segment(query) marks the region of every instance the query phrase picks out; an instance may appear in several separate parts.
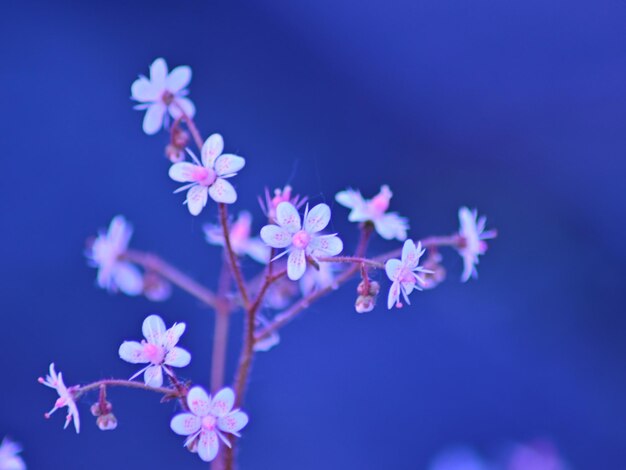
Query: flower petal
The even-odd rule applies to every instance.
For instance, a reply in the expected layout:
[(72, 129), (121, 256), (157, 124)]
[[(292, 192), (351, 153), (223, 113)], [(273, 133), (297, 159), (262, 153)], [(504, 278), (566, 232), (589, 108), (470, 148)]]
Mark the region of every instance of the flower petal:
[(406, 239), (409, 226), (407, 219), (398, 215), (395, 213), (389, 213), (382, 216), (374, 221), (375, 228), (378, 234), (383, 238), (387, 240), (396, 239), (403, 241)]
[(242, 428), (246, 426), (249, 420), (247, 414), (241, 411), (236, 411), (232, 413), (218, 419), (217, 424), (220, 430), (233, 434), (237, 434)]
[(155, 101), (159, 99), (159, 92), (146, 77), (142, 76), (134, 81), (131, 87), (131, 91), (132, 99), (141, 102), (150, 102)]
[(142, 325), (142, 332), (144, 336), (149, 343), (157, 345), (161, 345), (162, 338), (165, 333), (166, 329), (165, 325), (161, 317), (157, 315), (149, 315), (144, 321)]
[(218, 176), (223, 176), (232, 175), (242, 169), (245, 165), (245, 158), (232, 154), (222, 154), (215, 160), (214, 164), (214, 168)]
[(343, 244), (340, 238), (335, 235), (325, 235), (323, 236), (319, 236), (312, 238), (307, 248), (310, 255), (314, 257), (323, 256), (333, 256), (339, 254), (343, 248)]
[(150, 79), (153, 85), (159, 88), (164, 88), (166, 79), (168, 72), (168, 68), (166, 62), (163, 58), (158, 58), (150, 65)]
[(292, 237), (290, 233), (285, 229), (276, 225), (265, 225), (261, 230), (260, 234), (261, 238), (265, 243), (271, 247), (276, 248), (284, 248), (290, 245), (292, 241)]
[(295, 233), (301, 229), (301, 219), (299, 214), (295, 206), (289, 202), (281, 202), (276, 209), (276, 220), (279, 226), (284, 228), (291, 233)]
[(237, 194), (233, 186), (227, 181), (221, 178), (217, 178), (215, 182), (210, 186), (208, 190), (209, 194), (213, 200), (219, 203), (231, 204), (237, 201)]
[(177, 97), (173, 103), (168, 106), (168, 110), (171, 116), (175, 119), (181, 118), (183, 111), (188, 118), (193, 118), (195, 114), (195, 106), (191, 100), (187, 98), (183, 97)]
[(121, 345), (118, 352), (121, 359), (127, 362), (135, 364), (140, 363), (146, 363), (150, 361), (145, 357), (144, 353), (144, 349), (142, 345), (138, 342), (134, 341), (124, 341)]
[(154, 365), (147, 368), (144, 373), (144, 381), (146, 385), (154, 387), (161, 387), (163, 383), (162, 367), (159, 365)]
[(389, 310), (390, 309), (398, 302), (400, 294), (400, 284), (398, 281), (394, 281), (391, 286), (389, 292), (387, 305)]
[(143, 282), (143, 276), (137, 267), (130, 263), (126, 262), (117, 262), (113, 269), (112, 274), (115, 284), (121, 291), (128, 295), (132, 296), (140, 294), (143, 290), (144, 283)]
[(223, 139), (221, 135), (216, 133), (208, 137), (204, 143), (201, 152), (202, 163), (205, 167), (209, 168), (213, 168), (216, 159), (222, 152), (224, 147), (224, 143)]
[(226, 416), (232, 409), (234, 404), (235, 398), (234, 392), (231, 388), (227, 387), (220, 390), (215, 396), (212, 401), (211, 406), (211, 414), (220, 417)]
[(198, 179), (195, 176), (201, 167), (192, 163), (188, 162), (180, 162), (172, 165), (171, 166), (168, 173), (170, 178), (175, 181), (183, 183), (190, 182), (194, 182)]
[(199, 215), (202, 210), (206, 205), (208, 198), (208, 192), (205, 186), (196, 185), (191, 187), (187, 193), (186, 203), (187, 203), (189, 212), (195, 216)]
[(175, 94), (184, 88), (187, 87), (191, 80), (192, 76), (192, 69), (188, 66), (178, 66), (173, 69), (165, 79), (165, 86), (171, 93)]
[(397, 259), (388, 259), (385, 265), (385, 270), (387, 275), (390, 280), (395, 282), (399, 277), (403, 265), (401, 261)]
[(306, 269), (306, 262), (305, 251), (301, 249), (293, 249), (289, 254), (287, 265), (287, 272), (289, 279), (294, 280), (300, 279), (303, 275)]
[(328, 224), (330, 220), (331, 213), (329, 205), (324, 204), (318, 204), (309, 211), (304, 222), (304, 230), (309, 233), (315, 233), (320, 231), (324, 229)]
[(423, 250), (421, 250), (421, 243), (416, 247), (414, 242), (410, 239), (405, 241), (403, 246), (401, 259), (404, 266), (405, 266), (411, 270), (415, 269), (418, 265), (420, 257), (423, 253)]
[(185, 367), (190, 363), (191, 357), (190, 353), (183, 349), (179, 347), (175, 347), (166, 354), (164, 362), (167, 365), (174, 367)]
[(170, 423), (170, 427), (175, 433), (179, 435), (186, 436), (196, 433), (201, 427), (201, 418), (191, 413), (182, 413), (173, 417)]
[(202, 417), (207, 416), (211, 409), (211, 400), (203, 388), (199, 386), (193, 386), (189, 391), (187, 397), (187, 403), (189, 408), (191, 412), (197, 416)]
[(108, 228), (107, 235), (108, 240), (116, 252), (121, 252), (125, 251), (127, 247), (133, 232), (132, 225), (128, 223), (124, 217), (120, 215), (113, 217)]
[(203, 431), (200, 435), (198, 446), (198, 453), (201, 459), (206, 462), (212, 461), (216, 457), (218, 450), (218, 441), (217, 434), (213, 431)]
[(161, 102), (157, 102), (152, 104), (147, 108), (146, 113), (144, 117), (143, 124), (143, 130), (146, 134), (150, 135), (154, 135), (160, 130), (163, 125), (163, 119), (167, 108), (165, 104)]
[(163, 345), (168, 349), (172, 349), (178, 342), (181, 336), (184, 332), (186, 328), (186, 323), (175, 323), (173, 326), (166, 330), (165, 334), (163, 338)]
[(269, 247), (258, 238), (253, 238), (248, 240), (244, 247), (244, 252), (253, 259), (258, 262), (262, 264), (268, 264), (270, 256), (270, 251)]
[(348, 208), (353, 209), (357, 207), (361, 207), (365, 205), (365, 202), (361, 194), (358, 190), (347, 189), (336, 194), (335, 199), (338, 203)]

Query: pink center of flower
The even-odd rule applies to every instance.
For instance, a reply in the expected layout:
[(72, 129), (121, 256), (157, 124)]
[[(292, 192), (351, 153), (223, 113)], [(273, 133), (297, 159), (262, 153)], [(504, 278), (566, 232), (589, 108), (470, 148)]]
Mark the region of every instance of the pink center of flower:
[(164, 348), (151, 343), (144, 343), (143, 348), (143, 353), (146, 359), (147, 359), (153, 364), (161, 364), (163, 361), (165, 356), (165, 352)]
[(163, 93), (161, 98), (163, 102), (167, 105), (169, 105), (173, 102), (174, 98), (174, 96), (170, 91), (166, 90)]
[(293, 235), (292, 242), (293, 246), (299, 249), (304, 249), (309, 243), (311, 239), (311, 237), (306, 231), (302, 230)]
[(217, 421), (216, 417), (212, 415), (208, 415), (202, 419), (202, 427), (207, 430), (211, 431), (215, 429)]
[(214, 170), (201, 166), (197, 166), (193, 172), (193, 179), (199, 184), (206, 187), (210, 186), (214, 183), (217, 178), (217, 174)]

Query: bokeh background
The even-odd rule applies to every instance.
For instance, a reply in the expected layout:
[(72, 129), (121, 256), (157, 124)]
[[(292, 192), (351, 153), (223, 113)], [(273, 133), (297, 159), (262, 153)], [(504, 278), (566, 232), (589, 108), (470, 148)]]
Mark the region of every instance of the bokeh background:
[[(83, 432), (62, 431), (62, 412), (47, 421), (41, 415), (53, 405), (54, 393), (35, 382), (53, 360), (70, 384), (111, 376), (127, 377), (136, 369), (116, 356), (121, 341), (138, 338), (143, 317), (152, 312), (189, 325), (181, 344), (193, 353), (192, 363), (182, 375), (207, 385), (213, 314), (179, 291), (163, 304), (108, 294), (94, 287), (95, 271), (85, 265), (84, 241), (120, 212), (135, 224), (134, 247), (157, 252), (203, 282), (214, 283), (220, 251), (205, 244), (200, 226), (217, 215), (212, 207), (197, 218), (190, 217), (167, 174), (166, 133), (151, 138), (141, 132), (142, 114), (131, 109), (130, 84), (156, 57), (165, 56), (170, 66), (189, 64), (195, 73), (190, 88), (202, 132), (222, 132), (228, 150), (247, 157), (247, 168), (235, 179), (240, 198), (234, 209), (250, 208), (261, 223), (256, 197), (265, 188), (291, 183), (299, 192), (332, 205), (335, 192), (351, 185), (371, 196), (384, 182), (394, 189), (393, 207), (411, 219), (413, 237), (456, 231), (458, 206), (477, 207), (501, 233), (480, 263), (480, 281), (460, 284), (461, 261), (456, 252), (444, 252), (449, 280), (434, 291), (413, 294), (413, 307), (389, 312), (382, 306), (363, 316), (353, 312), (354, 284), (318, 304), (284, 331), (280, 346), (256, 359), (246, 408), (252, 419), (240, 445), (242, 469), (425, 469), (435, 453), (458, 442), (488, 453), (509, 442), (542, 437), (552, 440), (574, 469), (626, 469), (626, 292), (625, 194), (626, 159), (626, 3), (617, 0), (431, 1), (184, 1), (89, 2), (4, 0), (0, 20), (2, 115), (0, 274), (2, 328), (0, 432), (22, 442), (30, 469), (206, 468), (167, 427), (174, 407), (159, 404), (157, 396), (121, 389), (110, 393), (120, 423), (116, 432), (99, 432), (88, 413), (89, 400), (81, 402)], [(335, 207), (333, 226), (351, 246), (357, 236), (344, 208)], [(239, 345), (236, 336), (241, 318), (236, 316), (228, 373), (233, 374)], [(394, 245), (380, 242), (374, 248), (384, 250)]]

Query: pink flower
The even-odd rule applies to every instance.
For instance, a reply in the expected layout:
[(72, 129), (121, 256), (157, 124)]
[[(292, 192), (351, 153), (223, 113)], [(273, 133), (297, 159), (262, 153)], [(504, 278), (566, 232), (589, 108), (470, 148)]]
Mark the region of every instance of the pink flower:
[(295, 206), (289, 202), (281, 202), (276, 209), (276, 225), (266, 225), (261, 230), (261, 237), (266, 244), (274, 248), (287, 248), (287, 250), (279, 256), (289, 253), (287, 265), (287, 274), (290, 280), (299, 280), (303, 275), (307, 265), (306, 257), (309, 256), (314, 259), (318, 257), (333, 256), (341, 252), (343, 248), (343, 243), (335, 234), (329, 235), (316, 235), (327, 226), (330, 220), (331, 212), (329, 206), (325, 204), (318, 204), (309, 211), (307, 206), (304, 217), (304, 228), (302, 225), (300, 216)]
[(196, 109), (193, 104), (186, 96), (189, 92), (185, 89), (191, 80), (192, 72), (189, 66), (181, 66), (174, 68), (168, 75), (168, 68), (164, 58), (157, 58), (150, 67), (150, 80), (141, 74), (131, 87), (132, 99), (142, 103), (135, 106), (136, 110), (146, 110), (143, 122), (143, 129), (146, 134), (152, 135), (158, 132), (167, 120), (167, 111), (175, 119), (180, 118), (184, 112), (189, 118), (193, 118)]
[(495, 238), (497, 234), (496, 230), (485, 231), (486, 217), (482, 215), (479, 219), (475, 208), (472, 212), (468, 207), (460, 207), (459, 212), (460, 229), (459, 233), (462, 239), (458, 250), (463, 259), (464, 265), (464, 269), (461, 278), (463, 282), (467, 281), (471, 277), (477, 278), (478, 274), (476, 268), (479, 262), (478, 256), (484, 254), (487, 249), (487, 244), (484, 240)]
[(80, 427), (80, 420), (78, 410), (72, 394), (71, 389), (68, 389), (63, 382), (62, 373), (56, 373), (55, 370), (54, 363), (51, 363), (49, 369), (49, 375), (44, 379), (40, 377), (38, 381), (42, 384), (56, 390), (59, 396), (54, 406), (49, 412), (44, 415), (47, 419), (57, 410), (63, 407), (67, 406), (68, 410), (64, 427), (64, 429), (68, 427), (69, 423), (73, 420), (76, 433), (79, 433)]
[(100, 233), (85, 253), (91, 266), (98, 268), (97, 279), (98, 286), (115, 293), (118, 289), (128, 295), (139, 295), (143, 290), (143, 280), (142, 275), (138, 268), (131, 263), (120, 258), (126, 252), (132, 233), (132, 227), (123, 216), (116, 216), (112, 220), (106, 233)]
[(189, 390), (187, 401), (189, 412), (179, 414), (171, 420), (170, 427), (177, 435), (188, 436), (184, 444), (189, 448), (196, 450), (203, 461), (209, 462), (215, 458), (219, 449), (219, 439), (230, 448), (231, 444), (224, 434), (229, 433), (240, 437), (239, 431), (248, 424), (248, 416), (243, 412), (237, 409), (233, 410), (235, 399), (234, 391), (229, 388), (222, 389), (212, 398), (198, 385)]
[(375, 229), (380, 236), (386, 240), (390, 240), (395, 238), (401, 241), (405, 240), (407, 236), (407, 231), (409, 227), (407, 219), (394, 212), (390, 213), (386, 212), (389, 206), (390, 200), (393, 194), (387, 185), (383, 185), (380, 190), (379, 194), (368, 200), (364, 199), (359, 191), (350, 189), (337, 193), (336, 200), (339, 204), (351, 209), (349, 216), (349, 220), (353, 222), (370, 222), (374, 224)]
[(187, 151), (195, 163), (185, 162), (174, 163), (170, 168), (169, 175), (176, 182), (189, 183), (177, 189), (175, 193), (188, 189), (186, 201), (189, 211), (193, 215), (198, 215), (207, 203), (208, 196), (218, 203), (233, 204), (237, 198), (236, 191), (227, 179), (236, 175), (245, 165), (245, 159), (239, 156), (231, 154), (222, 154), (224, 143), (221, 134), (213, 134), (205, 142), (201, 150), (201, 163), (197, 158), (188, 148)]
[(130, 381), (144, 372), (144, 381), (147, 386), (160, 387), (163, 383), (163, 370), (170, 375), (169, 367), (184, 367), (189, 364), (191, 357), (187, 351), (176, 346), (185, 329), (185, 323), (174, 324), (171, 328), (166, 330), (163, 320), (157, 315), (150, 315), (143, 321), (142, 330), (145, 339), (141, 343), (134, 341), (124, 341), (118, 350), (120, 358), (131, 363), (146, 363), (150, 364), (132, 376)]
[(259, 203), (263, 212), (267, 217), (270, 223), (276, 223), (276, 207), (282, 202), (290, 202), (298, 209), (307, 202), (307, 197), (302, 197), (292, 194), (292, 186), (286, 185), (283, 189), (277, 188), (274, 191), (274, 195), (270, 196), (269, 190), (265, 187), (265, 201), (259, 196)]
[[(250, 238), (252, 219), (251, 214), (246, 211), (241, 211), (238, 218), (230, 227), (230, 242), (234, 252), (239, 256), (248, 255), (256, 261), (263, 264), (267, 264), (270, 256), (270, 249), (259, 238)], [(206, 224), (203, 227), (207, 242), (214, 245), (224, 246), (224, 239), (222, 225)]]
[(7, 437), (5, 437), (0, 445), (0, 470), (26, 470), (26, 466), (22, 458), (18, 455), (22, 450), (21, 446), (11, 440)]
[(424, 280), (415, 273), (422, 272), (429, 272), (422, 267), (418, 266), (420, 257), (424, 254), (425, 250), (421, 249), (421, 242), (416, 246), (412, 240), (406, 240), (403, 246), (401, 259), (391, 259), (386, 262), (385, 269), (388, 277), (392, 282), (388, 297), (388, 309), (390, 309), (395, 305), (399, 308), (403, 306), (399, 299), (401, 292), (407, 304), (410, 304), (408, 296), (414, 289), (423, 290), (416, 282), (424, 283)]

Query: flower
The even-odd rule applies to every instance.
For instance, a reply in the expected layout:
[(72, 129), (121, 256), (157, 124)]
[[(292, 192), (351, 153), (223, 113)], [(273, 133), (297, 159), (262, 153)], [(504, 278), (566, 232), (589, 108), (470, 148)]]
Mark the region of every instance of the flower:
[(319, 269), (313, 266), (309, 266), (300, 280), (300, 289), (303, 296), (305, 296), (316, 290), (321, 290), (328, 287), (337, 288), (335, 281), (336, 264), (324, 262), (319, 264)]
[(139, 371), (129, 379), (132, 380), (144, 371), (144, 384), (155, 387), (160, 387), (163, 382), (162, 370), (171, 375), (168, 367), (184, 367), (189, 364), (191, 357), (190, 353), (183, 349), (176, 346), (186, 327), (185, 323), (176, 323), (170, 328), (166, 330), (163, 320), (157, 315), (150, 315), (143, 321), (142, 330), (145, 339), (141, 343), (134, 341), (124, 341), (118, 350), (120, 358), (131, 363), (148, 363), (149, 365)]
[(472, 449), (468, 447), (454, 447), (439, 453), (432, 461), (428, 467), (428, 470), (488, 470), (494, 468), (489, 465)]
[(458, 250), (463, 259), (464, 267), (461, 279), (464, 283), (471, 277), (477, 278), (478, 274), (475, 266), (479, 263), (478, 256), (484, 254), (487, 249), (487, 245), (484, 240), (495, 238), (497, 234), (496, 230), (485, 231), (486, 216), (478, 217), (476, 208), (472, 211), (466, 207), (459, 208), (459, 216), (460, 226), (459, 233), (461, 240)]
[(166, 111), (175, 119), (179, 119), (184, 114), (191, 119), (195, 114), (195, 107), (191, 100), (185, 97), (188, 93), (187, 87), (191, 79), (192, 73), (191, 68), (187, 66), (181, 66), (174, 68), (168, 75), (168, 68), (164, 58), (158, 58), (150, 65), (150, 80), (141, 74), (131, 87), (132, 99), (142, 103), (133, 107), (138, 110), (146, 110), (143, 122), (143, 129), (146, 134), (151, 135), (157, 133), (167, 120)]
[(298, 209), (307, 202), (307, 197), (300, 197), (300, 195), (292, 196), (292, 188), (290, 185), (286, 185), (283, 189), (278, 188), (274, 189), (274, 196), (271, 198), (268, 188), (265, 188), (265, 201), (259, 196), (258, 200), (263, 212), (267, 217), (270, 223), (276, 223), (276, 207), (282, 202), (290, 202)]
[(248, 416), (243, 412), (237, 409), (233, 410), (235, 399), (234, 391), (229, 388), (224, 388), (217, 393), (214, 398), (207, 394), (204, 389), (198, 386), (194, 386), (189, 391), (187, 398), (187, 404), (190, 412), (178, 414), (171, 420), (170, 427), (177, 435), (188, 436), (184, 444), (189, 448), (196, 450), (203, 461), (209, 462), (215, 458), (219, 449), (218, 437), (227, 446), (232, 447), (224, 433), (230, 433), (240, 438), (239, 432), (248, 422)]
[(112, 292), (120, 290), (128, 295), (139, 295), (143, 290), (144, 284), (142, 276), (138, 268), (131, 263), (120, 259), (126, 251), (132, 234), (132, 227), (123, 216), (119, 215), (113, 218), (106, 233), (100, 233), (85, 253), (91, 266), (98, 268), (97, 281), (99, 286)]
[(377, 195), (371, 199), (367, 200), (362, 197), (360, 191), (349, 189), (337, 193), (335, 198), (338, 203), (352, 210), (349, 215), (349, 221), (356, 222), (370, 222), (374, 224), (375, 229), (380, 236), (387, 240), (396, 239), (403, 241), (406, 239), (409, 226), (406, 218), (399, 216), (396, 212), (386, 213), (391, 198), (393, 194), (387, 185), (383, 185)]
[(73, 420), (76, 433), (79, 433), (80, 427), (80, 420), (78, 410), (72, 394), (71, 389), (68, 389), (63, 382), (62, 373), (56, 373), (54, 363), (51, 363), (49, 367), (49, 375), (44, 379), (40, 377), (38, 381), (42, 384), (56, 390), (59, 396), (53, 408), (47, 413), (44, 415), (47, 419), (57, 410), (63, 407), (67, 406), (68, 408), (64, 429), (68, 427), (69, 423)]
[(188, 148), (187, 151), (195, 163), (185, 162), (174, 163), (170, 168), (169, 175), (176, 182), (189, 183), (177, 189), (175, 193), (188, 189), (186, 201), (189, 210), (192, 215), (198, 215), (207, 203), (208, 194), (215, 202), (230, 204), (235, 202), (237, 198), (236, 191), (226, 179), (234, 176), (245, 166), (245, 159), (239, 156), (231, 154), (222, 154), (224, 143), (221, 134), (212, 134), (205, 142), (201, 150), (201, 163), (197, 158)]
[(287, 268), (287, 274), (290, 280), (299, 280), (303, 275), (306, 268), (306, 255), (314, 259), (320, 256), (332, 256), (341, 252), (343, 248), (343, 243), (335, 234), (327, 235), (316, 235), (327, 226), (330, 220), (331, 212), (329, 206), (325, 204), (318, 204), (309, 211), (307, 206), (304, 217), (304, 228), (302, 225), (300, 216), (295, 206), (289, 202), (281, 202), (276, 209), (276, 225), (266, 225), (261, 230), (261, 237), (266, 244), (274, 248), (288, 248), (280, 256), (289, 253)]
[(23, 450), (20, 445), (14, 442), (7, 437), (5, 437), (0, 445), (0, 470), (26, 470), (26, 466), (21, 457), (17, 455)]
[(388, 297), (388, 309), (391, 309), (394, 304), (399, 308), (403, 306), (399, 299), (401, 292), (407, 304), (410, 304), (408, 296), (414, 289), (423, 290), (416, 282), (424, 283), (424, 280), (415, 273), (422, 272), (430, 272), (422, 267), (418, 266), (420, 257), (424, 254), (425, 250), (423, 250), (419, 241), (417, 245), (411, 240), (406, 240), (403, 246), (401, 260), (395, 259), (390, 259), (386, 262), (385, 269), (388, 277), (392, 282)]
[[(260, 239), (250, 237), (252, 218), (251, 214), (246, 211), (241, 211), (238, 218), (230, 227), (230, 241), (233, 251), (239, 256), (248, 255), (256, 261), (265, 265), (269, 260), (270, 254), (270, 249)], [(207, 242), (214, 245), (224, 246), (224, 239), (222, 225), (204, 224), (203, 228)]]

